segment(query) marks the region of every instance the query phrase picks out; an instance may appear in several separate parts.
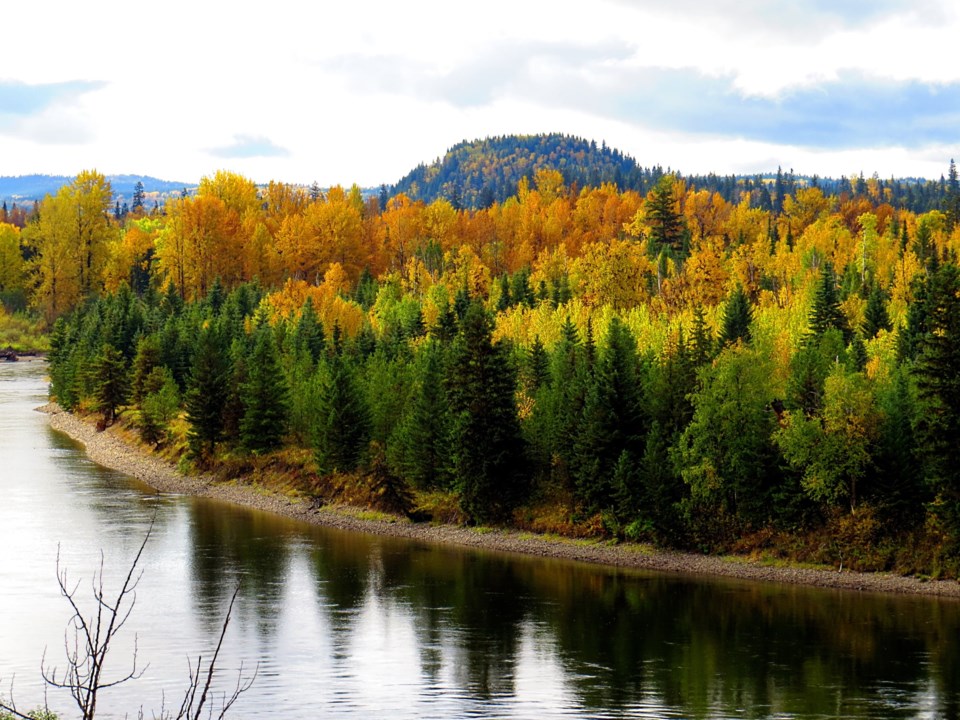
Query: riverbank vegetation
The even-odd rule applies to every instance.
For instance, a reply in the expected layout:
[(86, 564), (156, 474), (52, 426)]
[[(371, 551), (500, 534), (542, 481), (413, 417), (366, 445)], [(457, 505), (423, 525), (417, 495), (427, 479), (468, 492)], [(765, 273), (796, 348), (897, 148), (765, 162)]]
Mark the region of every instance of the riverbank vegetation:
[[(198, 191), (151, 215), (140, 206), (118, 221), (107, 216), (110, 194), (101, 176), (89, 172), (40, 206), (39, 216), (22, 231), (33, 252), (34, 303), (51, 319), (51, 392), (65, 409), (99, 411), (105, 426), (119, 417), (135, 425), (144, 441), (187, 463), (232, 478), (253, 473), (324, 501), (347, 497), (406, 514), (577, 535), (606, 535), (710, 552), (741, 552), (856, 568), (953, 577), (960, 557), (960, 330), (959, 185), (952, 165), (939, 209), (918, 213), (896, 205), (876, 177), (833, 195), (814, 184), (765, 187), (775, 201), (765, 209), (745, 186), (736, 203), (663, 174), (645, 195), (612, 186), (571, 188), (558, 170), (540, 169), (509, 198), (477, 210), (459, 209), (447, 200), (365, 199), (356, 188), (312, 192), (274, 183), (265, 188), (227, 172), (203, 180)], [(78, 239), (61, 215), (88, 217), (88, 230)]]

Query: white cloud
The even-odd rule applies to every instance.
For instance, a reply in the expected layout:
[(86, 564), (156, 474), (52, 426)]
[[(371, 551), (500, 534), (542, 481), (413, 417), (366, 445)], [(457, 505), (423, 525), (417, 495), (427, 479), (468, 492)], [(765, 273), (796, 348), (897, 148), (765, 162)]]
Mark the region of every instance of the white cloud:
[[(17, 125), (18, 139), (0, 138), (6, 172), (54, 171), (68, 174), (93, 165), (107, 172), (137, 172), (193, 182), (225, 162), (256, 179), (370, 185), (394, 181), (417, 163), (431, 160), (460, 140), (505, 133), (565, 132), (608, 142), (645, 163), (724, 173), (776, 157), (823, 164), (803, 170), (827, 175), (827, 165), (887, 174), (931, 169), (926, 155), (944, 148), (944, 164), (960, 138), (931, 132), (929, 120), (945, 112), (915, 112), (901, 142), (892, 144), (867, 123), (884, 87), (923, 93), (960, 81), (960, 66), (951, 58), (959, 21), (951, 3), (928, 0), (811, 0), (698, 0), (597, 2), (587, 7), (572, 0), (517, 2), (494, 0), (472, 8), (435, 0), (354, 4), (277, 0), (268, 7), (250, 1), (201, 3), (171, 0), (151, 12), (148, 24), (130, 15), (129, 2), (104, 0), (95, 13), (82, 3), (41, 0), (30, 10), (44, 18), (45, 52), (38, 52), (30, 32), (9, 34), (0, 50), (1, 80), (34, 83), (99, 82), (107, 84), (78, 98), (69, 112), (51, 106), (29, 124)], [(858, 115), (839, 103), (817, 106), (820, 118), (803, 117), (818, 95), (851, 88), (850, 77), (871, 78), (876, 90)], [(838, 129), (830, 155), (800, 148), (815, 130), (830, 131), (832, 116)], [(210, 155), (243, 137), (270, 140), (259, 152)], [(679, 70), (669, 82), (644, 95), (644, 78), (670, 77), (664, 70)], [(792, 134), (778, 132), (777, 108), (799, 123)], [(711, 88), (740, 104), (724, 105), (704, 92)], [(881, 121), (896, 132), (895, 118), (886, 114)], [(854, 143), (858, 121), (868, 132)], [(897, 96), (888, 94), (883, 102), (897, 107)]]

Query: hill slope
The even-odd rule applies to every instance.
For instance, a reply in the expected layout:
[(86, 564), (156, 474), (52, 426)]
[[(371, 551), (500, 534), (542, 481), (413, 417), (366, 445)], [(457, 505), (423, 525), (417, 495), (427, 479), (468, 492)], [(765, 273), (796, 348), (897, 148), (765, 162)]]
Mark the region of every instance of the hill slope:
[[(37, 200), (41, 200), (48, 194), (53, 195), (63, 186), (73, 182), (74, 177), (67, 176), (33, 174), (20, 176), (0, 176), (0, 199), (13, 201), (22, 205)], [(138, 181), (143, 183), (145, 192), (158, 192), (162, 194), (179, 191), (184, 187), (184, 183), (161, 180), (150, 176), (130, 175), (107, 175), (106, 178), (110, 183), (116, 197), (131, 198)]]
[(552, 168), (562, 172), (566, 185), (593, 186), (612, 181), (622, 188), (642, 186), (645, 171), (630, 157), (603, 144), (561, 134), (508, 135), (461, 143), (449, 149), (444, 157), (429, 165), (420, 165), (393, 186), (391, 194), (405, 193), (413, 199), (429, 202), (439, 197), (447, 197), (456, 207), (486, 207), (496, 201), (501, 202), (515, 193), (521, 177), (531, 177), (540, 168)]

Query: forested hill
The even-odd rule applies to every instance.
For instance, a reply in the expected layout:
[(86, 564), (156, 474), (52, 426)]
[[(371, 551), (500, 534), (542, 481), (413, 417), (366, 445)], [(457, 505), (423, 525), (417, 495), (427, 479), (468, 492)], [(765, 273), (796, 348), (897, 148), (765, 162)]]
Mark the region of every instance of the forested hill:
[(446, 198), (457, 209), (483, 209), (514, 196), (522, 177), (531, 181), (539, 169), (559, 170), (568, 188), (598, 187), (603, 183), (614, 183), (620, 191), (631, 190), (646, 194), (664, 174), (676, 174), (689, 187), (718, 193), (727, 202), (736, 204), (749, 195), (752, 205), (762, 210), (780, 212), (783, 198), (803, 187), (819, 187), (826, 195), (853, 196), (870, 194), (896, 207), (921, 213), (941, 208), (946, 194), (946, 179), (899, 178), (881, 179), (879, 175), (835, 178), (795, 175), (792, 169), (771, 168), (769, 173), (750, 175), (689, 175), (659, 166), (643, 167), (632, 157), (603, 143), (560, 134), (508, 135), (458, 143), (430, 165), (421, 164), (391, 187), (381, 188), (381, 205), (386, 196), (404, 195), (428, 204), (439, 198)]
[(461, 143), (449, 149), (443, 158), (428, 165), (421, 164), (392, 187), (392, 194), (404, 193), (412, 199), (430, 202), (439, 197), (445, 197), (457, 207), (486, 208), (515, 194), (521, 177), (531, 178), (536, 171), (545, 168), (560, 170), (567, 185), (594, 186), (612, 182), (623, 188), (637, 187), (654, 178), (651, 171), (641, 169), (634, 159), (605, 145), (579, 138), (560, 134), (508, 135)]
[[(36, 200), (41, 200), (47, 195), (54, 195), (63, 186), (74, 182), (74, 177), (54, 175), (31, 174), (19, 176), (0, 176), (0, 199), (17, 202), (21, 205)], [(113, 193), (119, 198), (131, 198), (138, 182), (142, 183), (146, 193), (157, 192), (162, 194), (179, 191), (185, 187), (184, 183), (163, 180), (149, 176), (133, 175), (110, 175), (105, 178), (110, 182)]]

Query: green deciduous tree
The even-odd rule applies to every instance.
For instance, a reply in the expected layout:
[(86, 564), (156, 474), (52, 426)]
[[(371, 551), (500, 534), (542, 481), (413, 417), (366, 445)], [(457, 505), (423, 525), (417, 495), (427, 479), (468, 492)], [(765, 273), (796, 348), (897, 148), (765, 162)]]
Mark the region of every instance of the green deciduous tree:
[(814, 501), (834, 506), (845, 504), (853, 511), (865, 489), (861, 485), (871, 472), (882, 420), (870, 383), (862, 373), (848, 371), (843, 365), (836, 365), (825, 384), (824, 406), (821, 417), (807, 417), (802, 413), (788, 414), (786, 425), (776, 432), (775, 438), (789, 464), (802, 476), (801, 482), (804, 489)]
[(732, 518), (739, 524), (754, 525), (769, 520), (773, 511), (769, 499), (776, 473), (776, 453), (771, 437), (776, 428), (776, 415), (768, 408), (774, 397), (769, 361), (748, 348), (737, 346), (723, 351), (712, 366), (703, 371), (703, 387), (691, 396), (694, 408), (693, 418), (681, 437), (676, 458), (684, 480), (689, 486), (690, 494), (689, 512), (715, 516), (722, 526), (723, 517)]

